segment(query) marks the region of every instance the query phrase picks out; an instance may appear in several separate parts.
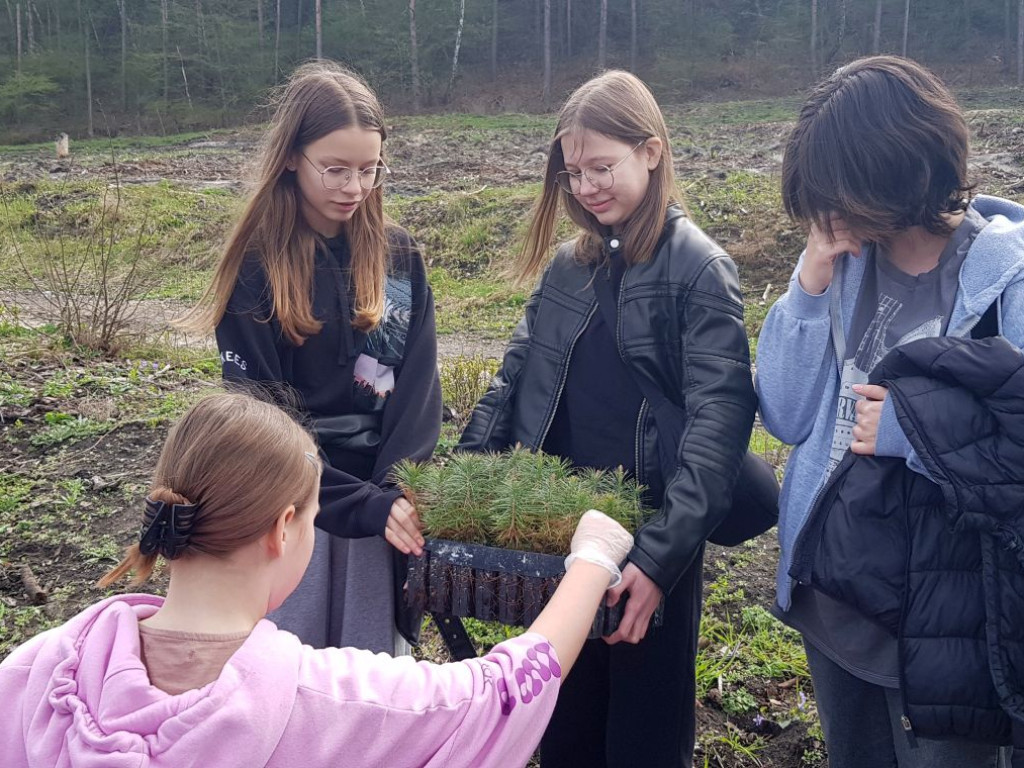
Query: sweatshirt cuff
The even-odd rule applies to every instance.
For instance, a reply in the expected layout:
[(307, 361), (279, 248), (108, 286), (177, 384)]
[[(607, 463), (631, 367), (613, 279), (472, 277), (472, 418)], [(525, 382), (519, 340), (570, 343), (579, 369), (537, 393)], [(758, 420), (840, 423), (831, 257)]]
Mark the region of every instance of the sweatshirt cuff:
[(893, 399), (887, 396), (884, 401), (879, 419), (876, 438), (875, 455), (879, 456), (908, 458), (912, 451), (912, 447), (901, 427), (895, 412)]
[(786, 309), (791, 315), (799, 319), (808, 320), (823, 319), (828, 317), (830, 301), (831, 284), (822, 294), (813, 295), (804, 290), (797, 276), (793, 277), (789, 288)]
[(403, 495), (400, 489), (388, 489), (366, 501), (364, 512), (366, 518), (368, 530), (374, 534), (383, 537), (392, 506), (397, 499)]

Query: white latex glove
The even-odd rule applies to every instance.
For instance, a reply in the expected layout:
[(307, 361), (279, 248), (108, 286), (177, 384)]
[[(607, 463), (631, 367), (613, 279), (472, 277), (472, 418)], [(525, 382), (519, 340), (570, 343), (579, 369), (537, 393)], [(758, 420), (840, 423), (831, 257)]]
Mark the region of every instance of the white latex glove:
[(596, 510), (588, 510), (580, 519), (571, 541), (570, 553), (565, 562), (566, 571), (577, 558), (599, 565), (609, 571), (611, 578), (609, 588), (617, 586), (622, 579), (618, 564), (624, 560), (634, 544), (633, 536), (626, 531), (621, 525), (603, 513)]

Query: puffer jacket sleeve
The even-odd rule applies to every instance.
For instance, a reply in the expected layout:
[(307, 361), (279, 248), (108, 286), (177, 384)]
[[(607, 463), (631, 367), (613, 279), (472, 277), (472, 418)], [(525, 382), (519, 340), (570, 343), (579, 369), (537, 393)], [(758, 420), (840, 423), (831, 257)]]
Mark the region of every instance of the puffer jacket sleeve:
[(889, 388), (895, 414), (906, 437), (931, 477), (955, 495), (949, 508), (972, 511), (959, 525), (988, 528), (1014, 516), (1016, 526), (1024, 525), (1024, 496), (1008, 504), (1002, 496), (1024, 486), (1024, 353), (1002, 336), (976, 340), (947, 338), (918, 340), (894, 349), (882, 362), (871, 377)]
[(546, 271), (526, 304), (524, 316), (519, 322), (505, 351), (501, 367), (492, 380), (487, 391), (476, 406), (455, 450), (473, 452), (500, 451), (511, 446), (511, 426), (519, 380), (529, 350), (531, 331), (547, 275)]
[[(886, 398), (880, 415), (877, 433), (876, 455), (904, 458), (911, 469), (926, 476), (931, 476), (904, 432), (896, 415), (893, 403), (890, 398)], [(1019, 348), (1024, 344), (1024, 280), (1016, 280), (1007, 287), (1001, 299), (1001, 335)]]
[(660, 512), (638, 532), (630, 559), (666, 593), (670, 591), (693, 561), (703, 542), (721, 523), (731, 507), (732, 489), (749, 441), (756, 408), (756, 398), (751, 377), (748, 342), (743, 322), (743, 306), (735, 264), (721, 253), (709, 259), (693, 283), (684, 305), (682, 351), (685, 374), (683, 395), (687, 421), (677, 452), (677, 472), (667, 481), (664, 501)]

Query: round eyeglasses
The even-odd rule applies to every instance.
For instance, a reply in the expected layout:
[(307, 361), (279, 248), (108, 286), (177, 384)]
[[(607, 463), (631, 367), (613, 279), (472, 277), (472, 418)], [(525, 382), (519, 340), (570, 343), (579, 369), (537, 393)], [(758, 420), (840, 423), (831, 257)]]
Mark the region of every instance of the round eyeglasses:
[(349, 183), (354, 173), (357, 174), (360, 187), (366, 190), (372, 190), (382, 185), (391, 171), (383, 162), (379, 165), (374, 166), (357, 171), (345, 166), (331, 166), (322, 170), (307, 156), (302, 152), (303, 156), (320, 175), (323, 186), (328, 190), (334, 190), (346, 187)]
[(574, 173), (567, 170), (560, 171), (556, 175), (556, 180), (559, 186), (570, 195), (579, 195), (582, 188), (582, 181), (584, 177), (598, 190), (605, 190), (614, 185), (614, 171), (642, 145), (646, 142), (645, 138), (639, 142), (621, 159), (612, 166), (600, 165), (582, 169), (581, 173)]

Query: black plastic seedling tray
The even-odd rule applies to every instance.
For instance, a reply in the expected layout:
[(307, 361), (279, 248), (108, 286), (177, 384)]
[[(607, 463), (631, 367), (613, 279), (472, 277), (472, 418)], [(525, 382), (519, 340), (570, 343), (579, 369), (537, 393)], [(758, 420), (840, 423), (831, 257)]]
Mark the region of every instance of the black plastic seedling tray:
[[(469, 617), (516, 626), (529, 626), (537, 617), (564, 575), (564, 557), (437, 539), (426, 539), (421, 557), (410, 557), (406, 597), (410, 605), (417, 610), (464, 618)], [(595, 638), (613, 633), (620, 622), (625, 603), (625, 598), (611, 609), (601, 603), (589, 636)], [(652, 618), (652, 626), (660, 626), (663, 606), (659, 606)]]

